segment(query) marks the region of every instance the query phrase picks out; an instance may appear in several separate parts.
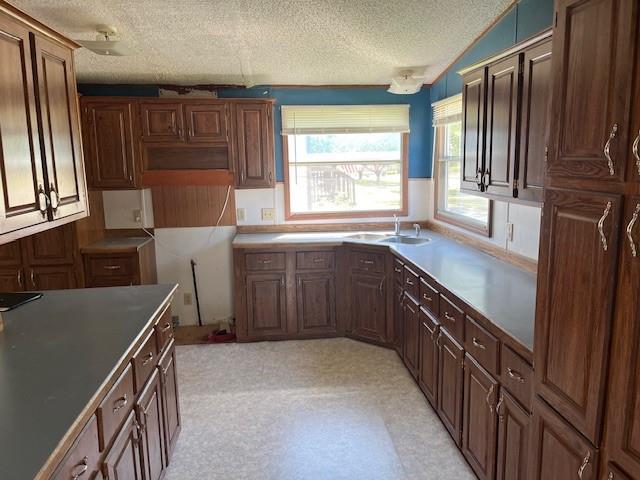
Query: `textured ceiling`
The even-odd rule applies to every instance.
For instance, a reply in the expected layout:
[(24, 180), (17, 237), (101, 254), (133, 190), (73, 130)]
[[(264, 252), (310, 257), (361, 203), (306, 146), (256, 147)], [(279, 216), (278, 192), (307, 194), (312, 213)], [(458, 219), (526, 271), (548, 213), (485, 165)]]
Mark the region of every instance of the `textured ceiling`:
[(426, 67), (425, 84), (434, 80), (513, 0), (267, 0), (260, 1), (234, 0), (9, 0), (13, 4), (45, 23), (74, 39), (94, 39), (97, 24), (116, 26), (131, 52), (127, 57), (104, 57), (81, 48), (76, 54), (78, 78), (81, 82), (112, 83), (167, 83), (190, 84), (201, 83), (338, 85), (343, 84), (387, 84), (399, 68), (415, 66)]

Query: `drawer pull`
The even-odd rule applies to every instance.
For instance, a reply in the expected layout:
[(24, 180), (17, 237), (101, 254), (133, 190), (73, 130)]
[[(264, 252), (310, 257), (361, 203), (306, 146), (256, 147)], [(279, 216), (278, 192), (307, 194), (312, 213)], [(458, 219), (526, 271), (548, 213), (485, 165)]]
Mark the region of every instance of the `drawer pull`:
[(161, 333), (164, 333), (171, 329), (171, 325), (168, 321), (167, 323), (165, 323), (161, 330)]
[(492, 396), (494, 391), (495, 385), (492, 384), (488, 391), (486, 398), (487, 405), (489, 406), (489, 410), (492, 414), (494, 410), (494, 409)]
[(367, 265), (373, 265), (374, 263), (374, 261), (372, 260), (360, 260), (361, 263)]
[(117, 270), (121, 269), (121, 266), (119, 265), (105, 265), (103, 268), (106, 270)]
[(414, 286), (416, 284), (409, 278), (406, 279), (406, 284), (410, 286)]
[(591, 451), (589, 450), (584, 458), (580, 467), (577, 472), (578, 476), (579, 479), (583, 479), (583, 475), (584, 471), (589, 463), (591, 458)]
[(456, 319), (447, 312), (445, 312), (444, 315), (446, 319), (454, 323), (456, 322)]
[(394, 270), (397, 273), (402, 273), (402, 269), (398, 267), (395, 267)]
[(258, 260), (258, 263), (261, 264), (265, 265), (273, 263), (272, 262), (272, 260)]
[(482, 350), (486, 350), (486, 346), (479, 341), (476, 337), (473, 337), (472, 342), (474, 346)]
[(429, 302), (433, 302), (433, 298), (427, 295), (428, 294), (423, 294), (423, 298), (427, 301)]
[(117, 412), (123, 408), (128, 404), (128, 398), (127, 394), (124, 394), (123, 396), (116, 400), (115, 405), (113, 409), (113, 413)]
[(324, 258), (314, 258), (313, 261), (313, 263), (324, 263)]
[(501, 393), (499, 400), (499, 401), (496, 407), (496, 412), (498, 415), (499, 422), (502, 423), (504, 420), (504, 415), (502, 411), (502, 409), (504, 401), (504, 397)]
[(88, 458), (86, 455), (81, 461), (81, 462), (74, 466), (72, 470), (71, 469), (71, 474), (72, 480), (76, 480), (78, 479), (86, 473), (88, 469)]
[(508, 367), (507, 370), (508, 375), (520, 383), (525, 383), (525, 379), (524, 378), (519, 372)]
[(145, 366), (149, 364), (153, 359), (153, 353), (151, 352), (149, 352), (146, 357), (144, 361), (142, 362), (142, 366)]

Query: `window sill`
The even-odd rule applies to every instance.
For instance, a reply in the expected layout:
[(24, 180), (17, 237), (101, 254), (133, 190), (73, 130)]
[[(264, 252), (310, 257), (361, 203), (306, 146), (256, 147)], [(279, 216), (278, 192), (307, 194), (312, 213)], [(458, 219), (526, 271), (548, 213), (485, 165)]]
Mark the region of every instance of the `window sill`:
[(373, 211), (351, 212), (336, 212), (314, 213), (285, 213), (285, 221), (321, 220), (328, 219), (346, 219), (369, 218), (383, 217), (404, 216), (408, 215), (408, 208), (404, 208), (399, 210)]
[(437, 220), (454, 226), (485, 237), (491, 237), (491, 226), (492, 210), (490, 205), (488, 226), (486, 228), (466, 221), (462, 218), (458, 216), (452, 215), (442, 212), (435, 212), (434, 218)]

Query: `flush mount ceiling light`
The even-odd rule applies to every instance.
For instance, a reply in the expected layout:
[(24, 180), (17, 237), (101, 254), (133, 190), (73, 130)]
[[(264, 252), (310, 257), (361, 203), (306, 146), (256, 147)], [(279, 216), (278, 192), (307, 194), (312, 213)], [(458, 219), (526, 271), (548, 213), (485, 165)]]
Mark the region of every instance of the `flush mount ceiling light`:
[(393, 77), (389, 88), (387, 91), (393, 94), (399, 94), (404, 95), (417, 93), (421, 88), (423, 84), (424, 76), (417, 74), (412, 70), (404, 70), (398, 73), (400, 75)]
[(99, 55), (112, 56), (124, 56), (128, 54), (128, 51), (122, 42), (114, 39), (113, 37), (117, 35), (117, 31), (115, 27), (99, 26), (97, 32), (96, 40), (77, 40), (78, 43), (89, 50)]

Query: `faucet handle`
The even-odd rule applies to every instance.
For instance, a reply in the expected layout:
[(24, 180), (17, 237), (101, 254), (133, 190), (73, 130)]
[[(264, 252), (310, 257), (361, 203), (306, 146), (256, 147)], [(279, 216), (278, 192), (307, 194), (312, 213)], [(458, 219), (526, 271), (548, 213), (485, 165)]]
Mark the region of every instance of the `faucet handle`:
[(414, 223), (413, 226), (416, 232), (416, 237), (419, 237), (421, 229), (421, 227), (418, 223)]

